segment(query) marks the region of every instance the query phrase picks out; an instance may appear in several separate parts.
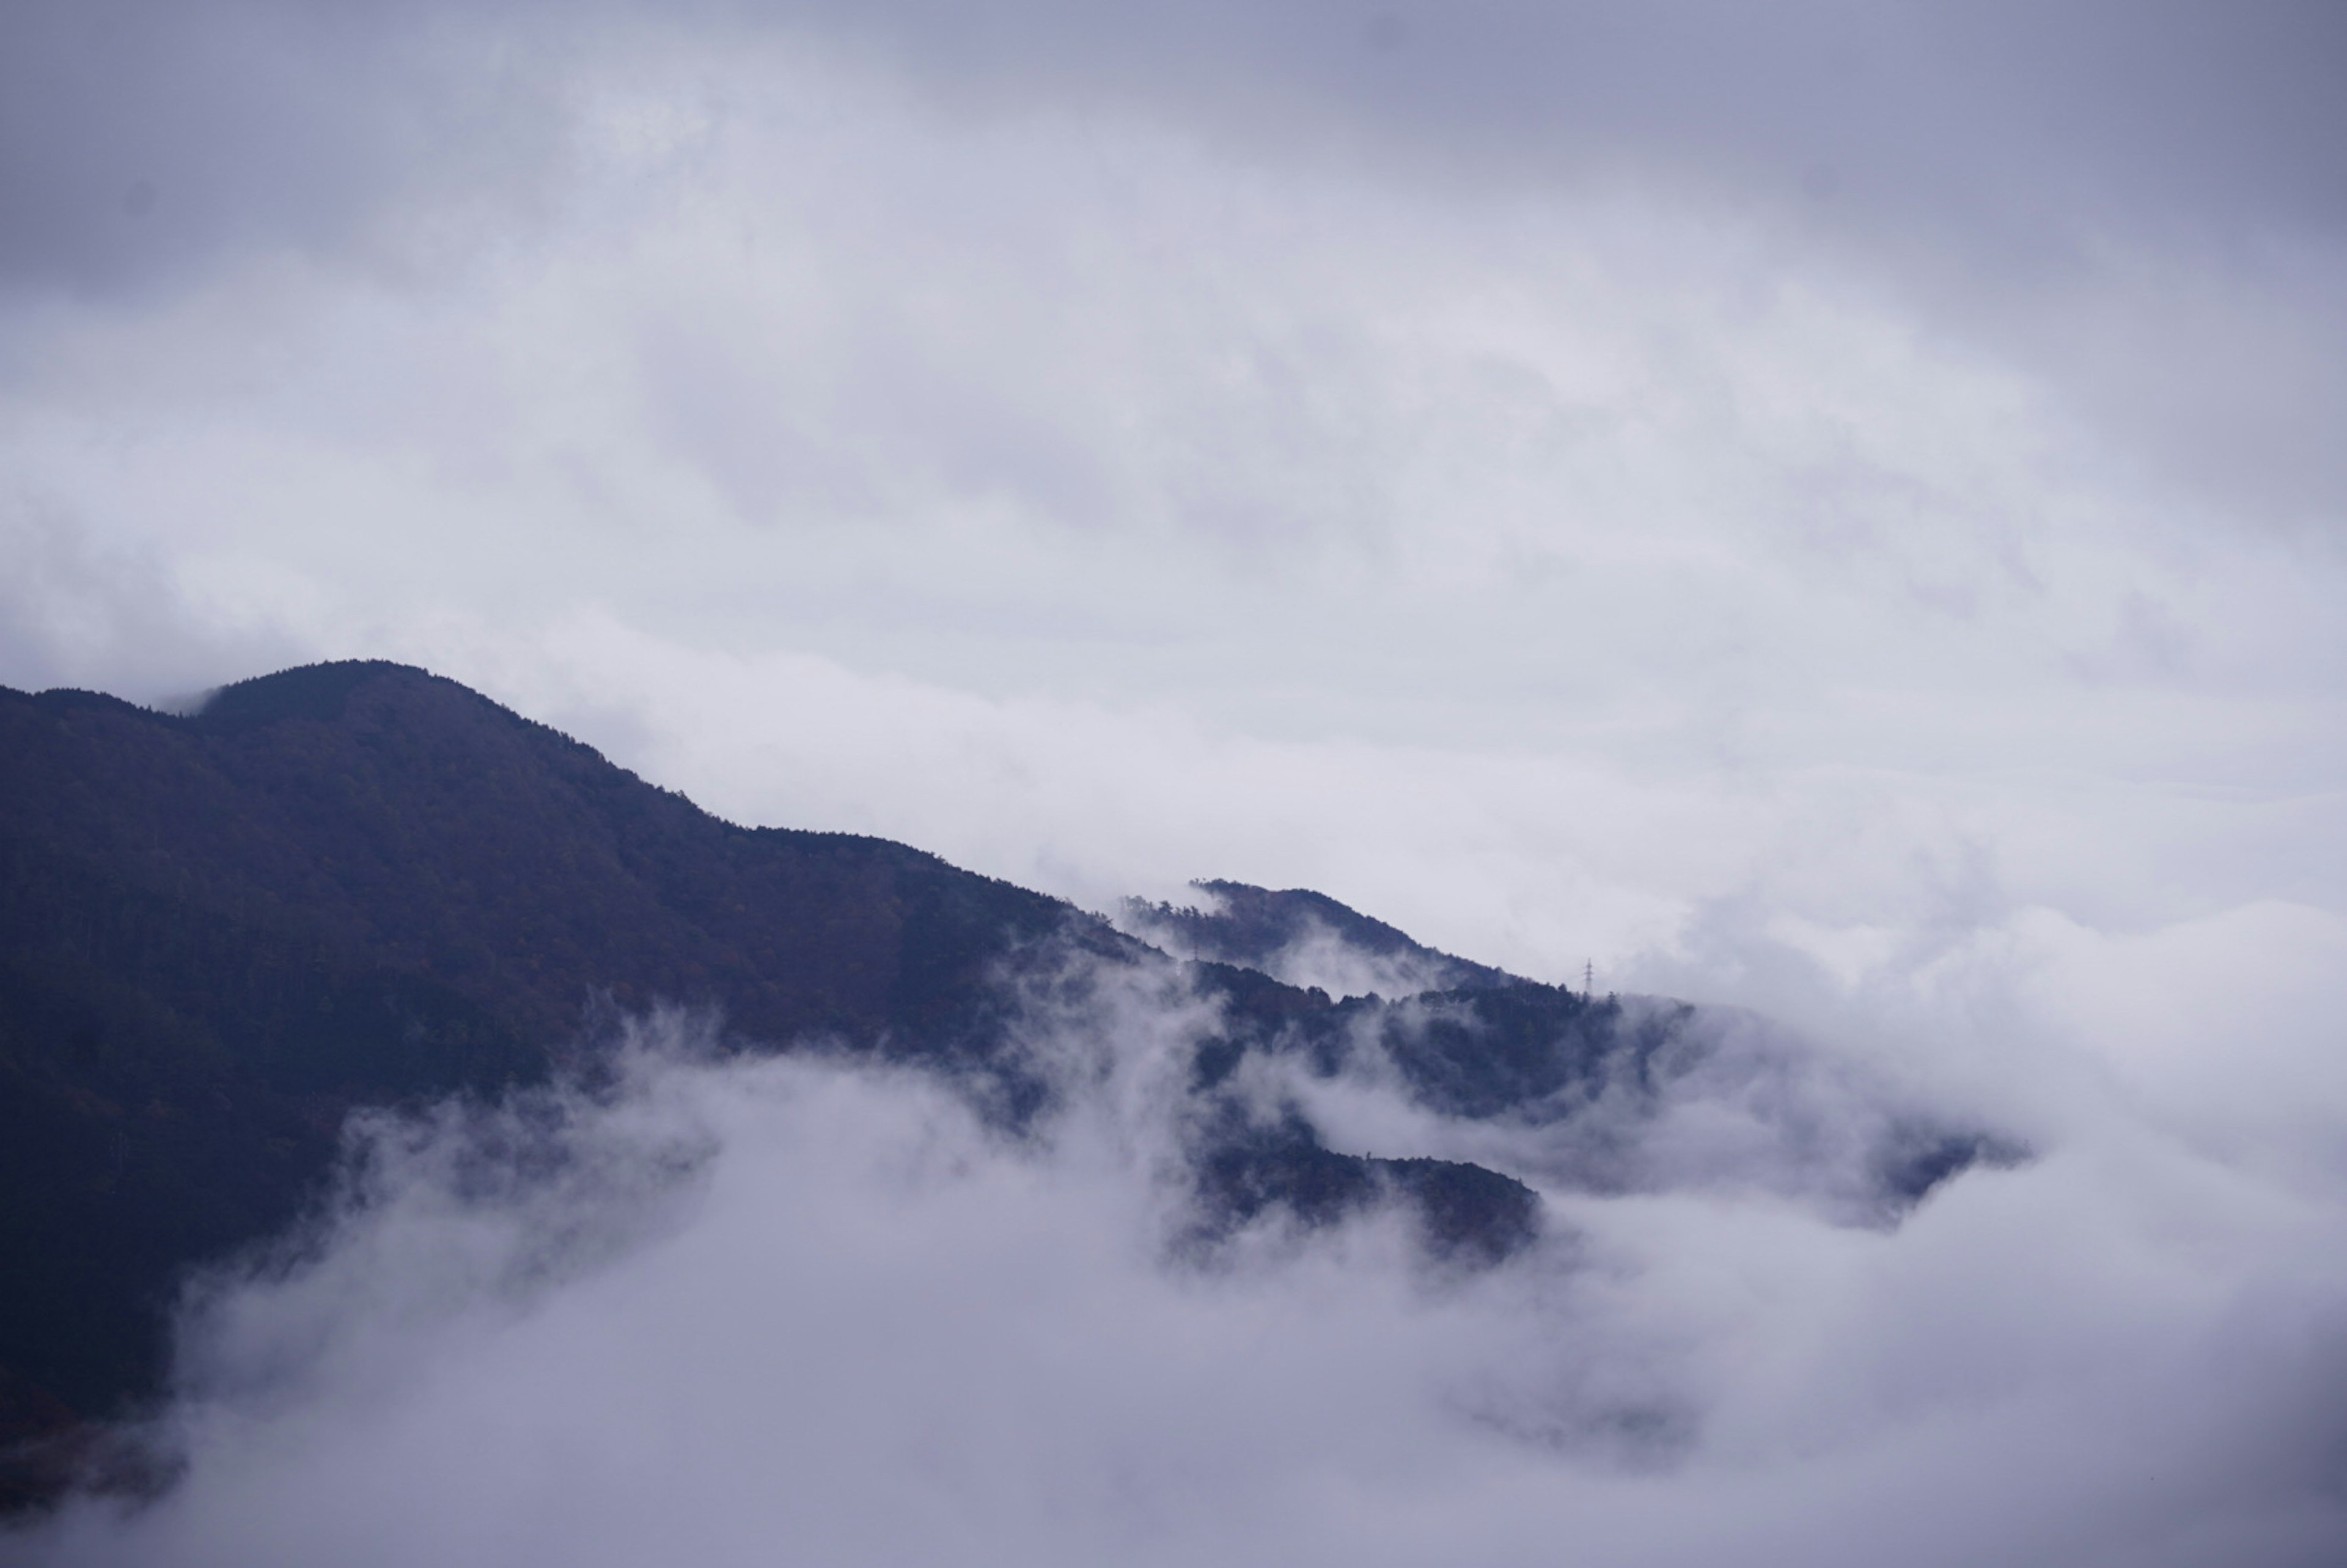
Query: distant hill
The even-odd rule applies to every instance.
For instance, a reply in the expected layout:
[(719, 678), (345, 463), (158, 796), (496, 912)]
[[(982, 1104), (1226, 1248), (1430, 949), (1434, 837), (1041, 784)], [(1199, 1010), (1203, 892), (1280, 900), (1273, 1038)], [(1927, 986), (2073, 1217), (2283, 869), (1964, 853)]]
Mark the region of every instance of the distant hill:
[(1249, 968), (1296, 986), (1323, 989), (1335, 995), (1409, 996), (1424, 992), (1525, 983), (1518, 977), (1425, 947), (1398, 928), (1364, 915), (1325, 895), (1307, 889), (1275, 891), (1229, 880), (1204, 880), (1190, 885), (1205, 897), (1203, 905), (1178, 906), (1128, 898), (1120, 911), (1122, 927), (1179, 957)]
[[(191, 716), (155, 712), (95, 692), (0, 691), (0, 1508), (36, 1499), (56, 1487), (80, 1433), (160, 1391), (172, 1298), (190, 1267), (282, 1231), (318, 1197), (353, 1109), (498, 1092), (593, 1067), (613, 1020), (664, 1002), (709, 1009), (733, 1050), (824, 1050), (920, 1065), (963, 1087), (981, 1111), (1014, 1131), (1051, 1102), (1056, 1086), (1019, 1048), (1021, 999), (1125, 969), (1163, 973), (1204, 1005), (1181, 1120), (1193, 1206), (1183, 1245), (1209, 1248), (1272, 1210), (1317, 1225), (1390, 1199), (1414, 1214), (1425, 1252), (1445, 1267), (1495, 1264), (1538, 1234), (1541, 1201), (1519, 1175), (1461, 1160), (1373, 1158), (1332, 1148), (1294, 1097), (1266, 1106), (1264, 1082), (1358, 1073), (1394, 1085), (1428, 1116), (1542, 1132), (1541, 1179), (1605, 1191), (1663, 1180), (1638, 1141), (1691, 1093), (1790, 1106), (1775, 1135), (1795, 1160), (1838, 1160), (1819, 1188), (1866, 1224), (1997, 1149), (1984, 1134), (1885, 1112), (1840, 1142), (1816, 1140), (1799, 1091), (1753, 1100), (1742, 1085), (1794, 1060), (1724, 1054), (1717, 1020), (1677, 1004), (1600, 1001), (1450, 957), (1318, 894), (1202, 883), (1210, 907), (1129, 905), (1123, 931), (1071, 906), (876, 837), (734, 826), (456, 683), (409, 667), (373, 661), (314, 665), (228, 686)], [(1276, 1065), (1270, 1080), (1239, 1071), (1251, 1055)]]

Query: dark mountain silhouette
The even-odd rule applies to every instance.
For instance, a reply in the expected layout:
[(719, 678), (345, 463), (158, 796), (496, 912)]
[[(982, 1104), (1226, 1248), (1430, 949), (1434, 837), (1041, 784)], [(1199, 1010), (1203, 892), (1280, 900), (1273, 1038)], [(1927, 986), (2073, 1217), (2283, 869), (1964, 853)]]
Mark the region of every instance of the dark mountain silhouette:
[[(94, 1426), (160, 1392), (170, 1307), (188, 1269), (281, 1233), (319, 1198), (353, 1109), (501, 1093), (566, 1071), (591, 1075), (612, 1020), (667, 1002), (710, 1009), (730, 1050), (823, 1049), (921, 1065), (959, 1084), (984, 1113), (1015, 1130), (1051, 1103), (1056, 1086), (1020, 1050), (1023, 1007), (1127, 969), (1173, 975), (1217, 1020), (1190, 1063), (1191, 1245), (1206, 1248), (1276, 1211), (1308, 1226), (1387, 1202), (1404, 1207), (1437, 1267), (1491, 1265), (1536, 1235), (1539, 1199), (1513, 1176), (1455, 1161), (1373, 1158), (1332, 1149), (1294, 1102), (1269, 1116), (1239, 1066), (1255, 1053), (1300, 1073), (1389, 1072), (1430, 1114), (1551, 1124), (1603, 1102), (1610, 1129), (1664, 1112), (1670, 1084), (1706, 1053), (1691, 1009), (1599, 1001), (1440, 954), (1319, 894), (1203, 883), (1214, 908), (1129, 907), (1127, 925), (1164, 940), (1184, 963), (1071, 906), (870, 836), (734, 826), (452, 682), (394, 663), (350, 662), (295, 669), (225, 688), (193, 715), (162, 714), (88, 692), (0, 692), (0, 1507), (53, 1493)], [(1885, 1135), (1860, 1184), (1889, 1213), (1995, 1149), (1977, 1132), (1904, 1122)], [(1305, 949), (1419, 982), (1424, 994), (1388, 1000), (1285, 982), (1283, 965)], [(1620, 1162), (1588, 1165), (1591, 1185), (1635, 1182)]]
[[(1075, 907), (869, 836), (738, 828), (455, 683), (410, 668), (365, 661), (302, 668), (226, 688), (193, 716), (169, 716), (87, 692), (0, 692), (0, 1440), (118, 1409), (160, 1386), (169, 1304), (187, 1267), (283, 1228), (314, 1195), (351, 1108), (497, 1091), (544, 1079), (595, 1037), (598, 1016), (671, 1001), (719, 1009), (737, 1043), (774, 1047), (810, 1041), (925, 1063), (968, 1080), (999, 1116), (1030, 1114), (1050, 1090), (1005, 1054), (1002, 976), (1028, 961), (1139, 963), (1156, 955)], [(1286, 1197), (1274, 1173), (1203, 1189), (1232, 1224)], [(1315, 1000), (1248, 979), (1239, 1008), (1261, 1036)], [(1348, 1172), (1350, 1202), (1426, 1184), (1319, 1150), (1312, 1157)], [(1485, 1199), (1497, 1238), (1528, 1225), (1530, 1190), (1496, 1175)], [(1436, 1229), (1454, 1245), (1476, 1217), (1449, 1197)], [(1224, 1167), (1304, 1158), (1283, 1143), (1230, 1156)]]

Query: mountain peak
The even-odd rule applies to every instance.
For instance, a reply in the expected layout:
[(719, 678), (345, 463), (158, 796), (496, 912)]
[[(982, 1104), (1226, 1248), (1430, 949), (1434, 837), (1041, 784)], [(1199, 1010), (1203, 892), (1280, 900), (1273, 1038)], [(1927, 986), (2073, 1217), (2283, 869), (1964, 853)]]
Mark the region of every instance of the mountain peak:
[(351, 697), (361, 690), (379, 682), (395, 682), (415, 689), (437, 688), (486, 706), (497, 706), (488, 699), (457, 682), (416, 667), (381, 660), (357, 660), (311, 663), (234, 682), (213, 691), (190, 717), (198, 726), (215, 731), (245, 729), (289, 720), (333, 723), (344, 718)]

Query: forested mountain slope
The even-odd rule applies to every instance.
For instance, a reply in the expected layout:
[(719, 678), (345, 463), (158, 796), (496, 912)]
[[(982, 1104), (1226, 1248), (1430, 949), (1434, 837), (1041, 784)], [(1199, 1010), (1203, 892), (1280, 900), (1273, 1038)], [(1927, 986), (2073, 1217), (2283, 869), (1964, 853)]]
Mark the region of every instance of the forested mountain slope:
[[(1588, 998), (1442, 955), (1319, 895), (1204, 883), (1214, 910), (1130, 907), (1127, 925), (1171, 943), (1175, 958), (1071, 906), (870, 836), (737, 827), (453, 682), (386, 662), (310, 666), (227, 687), (194, 715), (162, 714), (90, 692), (0, 693), (0, 1507), (53, 1491), (87, 1427), (160, 1391), (172, 1301), (190, 1268), (282, 1232), (321, 1194), (352, 1110), (504, 1093), (594, 1068), (620, 1020), (671, 1003), (721, 1020), (723, 1050), (813, 1050), (910, 1065), (945, 1077), (1012, 1136), (1082, 1081), (1067, 1045), (1112, 1055), (1141, 995), (1182, 1066), (1165, 1131), (1184, 1174), (1176, 1252), (1209, 1252), (1269, 1214), (1309, 1226), (1396, 1203), (1439, 1267), (1497, 1264), (1536, 1236), (1542, 1209), (1531, 1181), (1594, 1192), (1642, 1190), (1689, 1179), (1656, 1152), (1688, 1110), (1750, 1123), (1747, 1173), (1858, 1223), (1882, 1223), (1998, 1144), (1835, 1081), (1774, 1038), (1681, 1004)], [(1342, 1147), (1312, 1107), (1320, 1084), (1393, 1098), (1421, 1143), (1391, 1159)], [(1379, 976), (1386, 993), (1333, 997), (1297, 968)]]
[[(774, 1048), (814, 1041), (982, 1073), (1000, 1056), (1002, 962), (1040, 949), (1130, 964), (1155, 955), (1072, 907), (869, 836), (738, 828), (452, 682), (394, 664), (309, 666), (229, 687), (192, 717), (158, 713), (91, 692), (0, 693), (0, 1419), (37, 1428), (60, 1408), (97, 1413), (157, 1387), (168, 1302), (187, 1266), (282, 1227), (314, 1192), (351, 1108), (529, 1083), (594, 1037), (597, 1017), (671, 1002), (712, 1009), (735, 1041)], [(1005, 1065), (996, 1099), (1013, 1112), (1039, 1091)], [(1276, 1176), (1240, 1186), (1279, 1195)]]

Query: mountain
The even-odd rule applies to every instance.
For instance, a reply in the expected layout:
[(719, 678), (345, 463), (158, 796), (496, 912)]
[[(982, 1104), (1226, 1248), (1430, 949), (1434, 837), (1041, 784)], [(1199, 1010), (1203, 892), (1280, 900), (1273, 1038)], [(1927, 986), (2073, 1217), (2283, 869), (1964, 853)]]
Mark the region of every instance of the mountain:
[(671, 1000), (720, 1006), (741, 1035), (779, 1042), (818, 1035), (936, 1058), (984, 1050), (981, 975), (1011, 946), (1047, 934), (1112, 953), (1128, 944), (1062, 904), (873, 838), (734, 828), (455, 683), (393, 665), (342, 664), (300, 670), (226, 689), (198, 715), (178, 719), (84, 692), (0, 693), (0, 1366), (85, 1411), (152, 1388), (160, 1368), (159, 1313), (185, 1265), (282, 1226), (310, 1194), (352, 1106), (497, 1089), (542, 1078), (604, 1010)]
[[(298, 669), (226, 688), (193, 716), (162, 714), (90, 692), (0, 693), (0, 1434), (112, 1411), (159, 1387), (169, 1303), (187, 1267), (282, 1228), (313, 1198), (351, 1109), (530, 1084), (577, 1056), (604, 1018), (668, 1001), (716, 1009), (735, 1041), (774, 1048), (814, 1040), (979, 1079), (1001, 1115), (1029, 1113), (1048, 1090), (1003, 1057), (1000, 974), (1045, 953), (1134, 964), (1153, 954), (1075, 907), (874, 837), (735, 827), (454, 682), (397, 665), (361, 661)], [(1306, 1157), (1292, 1139), (1223, 1161), (1225, 1219), (1291, 1199), (1325, 1210), (1380, 1186), (1467, 1182), (1317, 1152), (1308, 1178), (1271, 1169)], [(1502, 1222), (1478, 1227), (1448, 1195), (1444, 1232), (1496, 1237), (1522, 1227), (1530, 1193), (1491, 1176)], [(1267, 1020), (1311, 1001), (1247, 984), (1248, 1006)]]
[[(1199, 1005), (1179, 1123), (1190, 1197), (1178, 1247), (1208, 1252), (1272, 1212), (1318, 1225), (1389, 1200), (1403, 1206), (1434, 1266), (1473, 1269), (1501, 1261), (1539, 1234), (1542, 1204), (1522, 1175), (1601, 1192), (1669, 1182), (1643, 1140), (1698, 1098), (1743, 1095), (1788, 1155), (1777, 1179), (1874, 1224), (2001, 1146), (1984, 1133), (1887, 1109), (1830, 1148), (1805, 1124), (1804, 1062), (1679, 1004), (1591, 999), (1449, 957), (1317, 894), (1205, 882), (1208, 910), (1129, 905), (1123, 930), (1070, 905), (875, 837), (732, 825), (457, 683), (397, 664), (352, 661), (295, 669), (224, 688), (192, 715), (163, 714), (89, 692), (0, 692), (0, 1505), (51, 1492), (91, 1427), (160, 1392), (173, 1297), (190, 1268), (282, 1233), (319, 1200), (353, 1110), (502, 1094), (564, 1074), (592, 1074), (619, 1020), (669, 1003), (722, 1019), (724, 1050), (815, 1050), (909, 1064), (943, 1077), (1013, 1134), (1051, 1107), (1062, 1084), (1023, 1044), (1022, 1021), (1037, 1006), (1072, 1007), (1112, 976), (1153, 976)], [(1460, 1126), (1522, 1157), (1378, 1159), (1335, 1147), (1307, 1100), (1337, 1079), (1397, 1087), (1434, 1138)], [(1382, 979), (1336, 999), (1311, 974)]]
[(1203, 907), (1127, 899), (1119, 913), (1124, 929), (1175, 956), (1245, 967), (1300, 987), (1322, 989), (1338, 996), (1368, 994), (1392, 996), (1525, 983), (1521, 978), (1426, 947), (1399, 929), (1309, 889), (1270, 890), (1230, 880), (1204, 880), (1192, 884), (1207, 900)]

